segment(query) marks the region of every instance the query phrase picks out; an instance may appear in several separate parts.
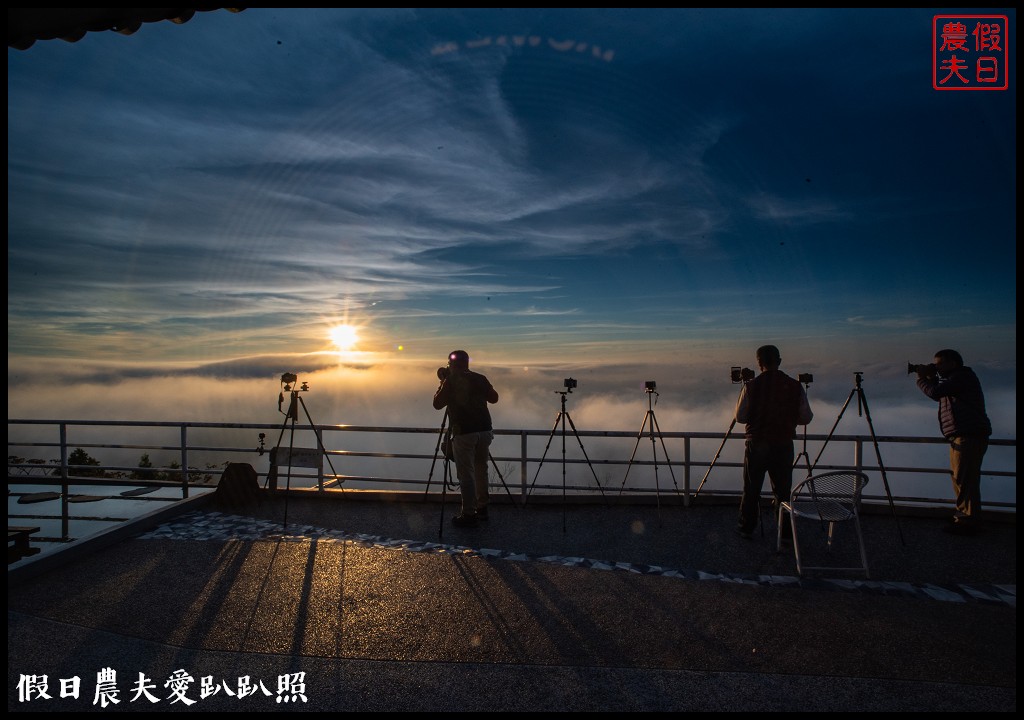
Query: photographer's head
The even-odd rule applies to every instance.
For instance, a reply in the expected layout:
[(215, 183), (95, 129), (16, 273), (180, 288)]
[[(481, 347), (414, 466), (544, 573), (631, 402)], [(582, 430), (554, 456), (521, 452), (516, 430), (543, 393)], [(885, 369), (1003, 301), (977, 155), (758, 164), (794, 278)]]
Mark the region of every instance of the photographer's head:
[(943, 349), (935, 353), (934, 360), (935, 367), (939, 374), (944, 376), (956, 369), (965, 366), (961, 354), (955, 350), (949, 349)]
[(962, 367), (964, 364), (962, 357), (958, 351), (950, 349), (944, 349), (935, 353), (935, 360), (944, 360), (952, 363), (957, 367)]
[(463, 350), (453, 350), (448, 357), (448, 365), (450, 369), (465, 371), (469, 369), (469, 356), (467, 352)]
[(756, 352), (756, 359), (759, 366), (762, 371), (770, 369), (777, 369), (781, 363), (781, 356), (777, 347), (773, 345), (765, 345), (758, 348)]

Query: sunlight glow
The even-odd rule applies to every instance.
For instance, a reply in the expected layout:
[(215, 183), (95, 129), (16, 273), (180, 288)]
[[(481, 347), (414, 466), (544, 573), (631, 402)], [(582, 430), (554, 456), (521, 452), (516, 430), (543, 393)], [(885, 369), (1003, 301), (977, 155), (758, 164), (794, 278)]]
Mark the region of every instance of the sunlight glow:
[(329, 331), (330, 339), (339, 351), (348, 351), (353, 349), (359, 340), (357, 329), (351, 325), (343, 324), (332, 327)]

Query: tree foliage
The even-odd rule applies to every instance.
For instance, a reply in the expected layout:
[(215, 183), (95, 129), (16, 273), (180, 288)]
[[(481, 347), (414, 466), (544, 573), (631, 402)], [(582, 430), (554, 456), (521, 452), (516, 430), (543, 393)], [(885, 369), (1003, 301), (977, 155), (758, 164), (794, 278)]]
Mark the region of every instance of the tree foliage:
[[(68, 455), (69, 475), (87, 477), (108, 477), (107, 473), (98, 467), (101, 464), (99, 460), (90, 456), (83, 448), (77, 448)], [(52, 473), (55, 475), (60, 475), (60, 470), (59, 468)]]

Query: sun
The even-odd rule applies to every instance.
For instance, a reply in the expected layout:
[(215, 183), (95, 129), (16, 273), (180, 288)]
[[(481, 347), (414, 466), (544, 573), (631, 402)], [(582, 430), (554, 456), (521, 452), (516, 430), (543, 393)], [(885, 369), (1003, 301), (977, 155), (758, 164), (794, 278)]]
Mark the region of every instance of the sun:
[(351, 325), (342, 324), (332, 327), (329, 331), (329, 335), (332, 342), (339, 351), (347, 351), (351, 350), (355, 347), (359, 340), (357, 328)]

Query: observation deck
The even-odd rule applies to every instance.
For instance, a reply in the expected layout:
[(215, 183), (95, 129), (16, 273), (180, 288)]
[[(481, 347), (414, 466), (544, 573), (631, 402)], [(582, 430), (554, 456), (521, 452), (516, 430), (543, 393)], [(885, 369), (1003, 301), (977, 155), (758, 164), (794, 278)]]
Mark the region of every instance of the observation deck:
[[(871, 577), (821, 571), (798, 577), (791, 549), (777, 553), (772, 515), (766, 510), (752, 540), (734, 535), (738, 499), (722, 492), (678, 494), (663, 466), (656, 493), (557, 493), (525, 495), (493, 486), (490, 520), (473, 529), (452, 526), (459, 495), (434, 474), (432, 491), (325, 489), (260, 490), (246, 502), (191, 488), (188, 497), (8, 567), (8, 710), (54, 711), (136, 710), (263, 711), (1014, 711), (1016, 707), (1016, 511), (992, 510), (981, 533), (962, 537), (943, 532), (948, 508), (874, 501), (864, 505), (863, 524)], [(841, 565), (857, 544), (851, 529), (840, 529), (833, 552), (818, 559)], [(824, 544), (816, 528), (801, 535), (801, 549), (817, 553)], [(104, 687), (118, 692), (97, 695), (98, 674), (109, 668), (117, 674)], [(62, 697), (62, 681), (80, 680), (78, 696)], [(651, 476), (650, 458), (629, 475)], [(48, 699), (37, 693), (45, 674)]]

